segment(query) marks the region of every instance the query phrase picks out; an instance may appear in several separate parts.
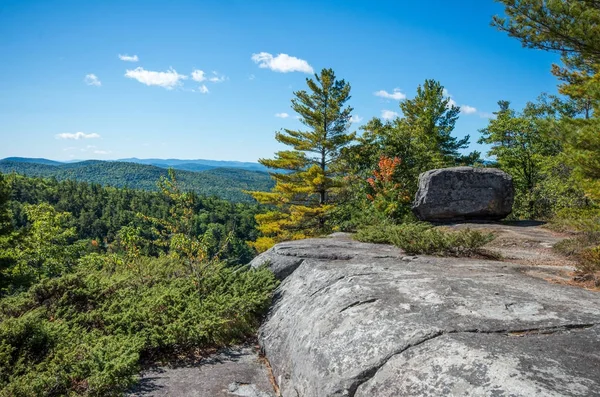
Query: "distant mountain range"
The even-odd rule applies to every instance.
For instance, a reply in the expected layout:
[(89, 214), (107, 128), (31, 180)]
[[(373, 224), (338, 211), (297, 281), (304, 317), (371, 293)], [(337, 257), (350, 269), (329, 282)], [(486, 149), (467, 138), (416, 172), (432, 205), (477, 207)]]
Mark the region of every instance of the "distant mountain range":
[(46, 159), (34, 158), (9, 157), (0, 161), (0, 173), (15, 173), (37, 177), (52, 177), (58, 180), (65, 180), (69, 179), (117, 187), (128, 187), (133, 189), (152, 190), (158, 189), (156, 184), (160, 177), (168, 175), (167, 168), (172, 168), (176, 170), (176, 176), (183, 189), (194, 191), (200, 194), (215, 196), (233, 201), (252, 201), (251, 197), (242, 190), (259, 190), (266, 191), (272, 188), (273, 182), (263, 166), (257, 163), (247, 163), (231, 161), (158, 159), (126, 159), (115, 161), (88, 160), (69, 163), (64, 163)]
[(260, 163), (250, 162), (229, 161), (211, 160), (200, 159), (194, 160), (168, 159), (148, 159), (128, 158), (117, 160), (117, 161), (151, 165), (157, 166), (163, 168), (171, 168), (192, 171), (200, 171), (213, 168), (238, 168), (250, 170), (266, 172), (267, 168)]
[[(267, 168), (260, 163), (252, 162), (229, 161), (198, 159), (194, 160), (176, 159), (149, 159), (128, 158), (124, 159), (119, 159), (114, 161), (151, 165), (163, 168), (171, 168), (192, 171), (202, 171), (217, 168), (237, 168), (249, 170), (267, 172)], [(9, 161), (50, 165), (73, 164), (100, 160), (81, 160), (62, 162), (40, 158), (8, 157), (2, 160)]]

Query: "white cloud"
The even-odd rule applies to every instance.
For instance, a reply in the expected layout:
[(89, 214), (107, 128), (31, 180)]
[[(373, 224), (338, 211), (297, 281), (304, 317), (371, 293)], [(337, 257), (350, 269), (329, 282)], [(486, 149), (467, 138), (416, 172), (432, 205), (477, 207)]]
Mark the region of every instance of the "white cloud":
[(87, 74), (84, 79), (84, 80), (87, 85), (96, 86), (101, 86), (101, 82), (95, 74)]
[(93, 153), (95, 154), (104, 155), (112, 153), (110, 152), (112, 151), (98, 150), (94, 150)]
[(56, 135), (56, 139), (74, 139), (72, 140), (89, 139), (100, 138), (100, 135), (96, 133), (91, 133), (87, 134), (83, 132), (77, 132), (75, 133), (61, 133)]
[(131, 56), (124, 54), (126, 55), (123, 55), (119, 54), (118, 56), (120, 60), (128, 62), (138, 62), (139, 60), (138, 56), (136, 55)]
[(401, 100), (406, 99), (406, 95), (404, 93), (403, 94), (399, 88), (395, 88), (392, 93), (388, 93), (387, 91), (383, 90), (378, 91), (374, 93), (374, 95), (380, 97), (388, 99), (399, 100)]
[(275, 116), (275, 117), (282, 118), (288, 118), (289, 116), (289, 114), (284, 112), (280, 113), (276, 113)]
[(140, 82), (149, 86), (159, 86), (170, 90), (177, 86), (181, 85), (181, 81), (189, 78), (185, 75), (179, 74), (172, 68), (165, 72), (150, 71), (146, 70), (141, 67), (137, 67), (136, 69), (126, 71), (125, 77), (132, 78)]
[(364, 118), (357, 115), (353, 115), (352, 117), (351, 115), (350, 122), (353, 123), (360, 123), (363, 119)]
[(474, 107), (467, 105), (463, 105), (459, 108), (461, 108), (461, 113), (469, 115), (469, 114), (473, 114), (477, 112), (477, 109)]
[(208, 78), (208, 81), (215, 83), (219, 83), (225, 81), (227, 77), (215, 71), (214, 71), (212, 72), (213, 76)]
[(204, 84), (202, 85), (198, 88), (200, 93), (204, 94), (208, 94), (210, 92), (208, 88)]
[(252, 55), (251, 59), (258, 64), (260, 68), (267, 68), (273, 71), (284, 73), (293, 72), (314, 73), (313, 67), (309, 65), (307, 61), (281, 53), (274, 57), (272, 54), (265, 52), (262, 52)]
[(197, 82), (201, 82), (206, 80), (205, 73), (204, 71), (200, 70), (193, 70), (191, 74), (192, 80), (196, 81)]
[(381, 117), (385, 120), (391, 120), (399, 116), (400, 115), (396, 112), (389, 110), (382, 110)]
[(460, 112), (465, 115), (469, 115), (477, 113), (477, 109), (475, 107), (467, 105), (458, 105), (456, 101), (454, 100), (452, 96), (446, 88), (444, 88), (443, 91), (443, 95), (449, 99), (449, 100), (446, 106), (449, 109), (454, 106), (458, 106), (460, 107)]

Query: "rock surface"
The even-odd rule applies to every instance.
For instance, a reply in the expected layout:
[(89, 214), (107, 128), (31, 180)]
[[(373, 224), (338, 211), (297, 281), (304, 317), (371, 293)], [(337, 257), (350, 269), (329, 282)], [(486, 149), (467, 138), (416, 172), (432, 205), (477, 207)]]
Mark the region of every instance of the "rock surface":
[(259, 333), (259, 341), (272, 367), (283, 397), (368, 396), (600, 396), (600, 294), (575, 287), (554, 284), (523, 274), (530, 266), (477, 259), (420, 257), (407, 257), (392, 247), (353, 242), (347, 236), (339, 235), (333, 238), (305, 240), (278, 245), (269, 253), (270, 267), (276, 269), (292, 257), (302, 260), (278, 288), (273, 306)]
[(500, 170), (489, 168), (456, 167), (431, 170), (419, 175), (419, 186), (413, 206), (413, 211), (418, 218), (425, 221), (438, 222), (473, 220), (498, 220), (502, 219), (511, 213), (514, 199), (514, 191), (511, 176)]
[(267, 369), (259, 359), (257, 352), (251, 347), (238, 347), (225, 350), (211, 357), (203, 359), (199, 362), (184, 366), (153, 368), (142, 373), (140, 382), (128, 396), (133, 397), (229, 397), (233, 396), (254, 397), (275, 397)]

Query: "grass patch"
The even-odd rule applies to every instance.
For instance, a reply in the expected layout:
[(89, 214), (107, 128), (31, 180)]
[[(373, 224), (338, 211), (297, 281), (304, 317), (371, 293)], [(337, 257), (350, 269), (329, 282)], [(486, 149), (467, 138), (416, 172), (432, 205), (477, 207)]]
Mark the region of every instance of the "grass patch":
[(243, 341), (254, 335), (261, 316), (269, 306), (272, 292), (277, 283), (268, 269), (251, 270), (227, 267), (213, 262), (202, 277), (196, 277), (185, 264), (172, 258), (139, 258), (128, 263), (117, 257), (92, 255), (83, 259), (74, 273), (42, 281), (23, 293), (3, 298), (0, 302), (0, 396), (118, 396), (135, 383), (141, 360), (146, 357), (193, 349), (221, 346)]
[(458, 256), (465, 257), (479, 255), (489, 256), (489, 252), (485, 251), (481, 248), (496, 237), (491, 233), (483, 233), (477, 230), (467, 229), (455, 231), (449, 231), (434, 227), (426, 223), (408, 223), (400, 225), (384, 225), (370, 226), (359, 229), (355, 236), (357, 240), (365, 242), (392, 244), (399, 247), (408, 254), (423, 254), (445, 256)]

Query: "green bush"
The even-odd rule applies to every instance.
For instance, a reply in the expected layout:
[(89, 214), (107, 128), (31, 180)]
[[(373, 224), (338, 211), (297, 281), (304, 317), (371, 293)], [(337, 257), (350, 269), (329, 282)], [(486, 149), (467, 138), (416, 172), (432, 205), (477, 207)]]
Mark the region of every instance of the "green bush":
[(485, 233), (475, 230), (467, 229), (456, 231), (446, 231), (426, 223), (408, 223), (400, 225), (384, 225), (371, 226), (360, 229), (355, 236), (359, 241), (392, 244), (401, 248), (408, 254), (425, 254), (445, 256), (471, 256), (484, 253), (481, 248), (494, 239), (494, 235), (490, 233)]
[(574, 233), (573, 237), (562, 241), (554, 245), (553, 249), (558, 252), (564, 255), (575, 258), (577, 262), (575, 266), (578, 275), (576, 279), (583, 280), (594, 280), (595, 286), (600, 286), (600, 209), (594, 208), (586, 209), (566, 209), (557, 213), (550, 224), (550, 228), (557, 231)]
[(254, 334), (261, 316), (268, 308), (276, 280), (268, 269), (252, 270), (227, 267), (215, 262), (202, 278), (194, 277), (183, 263), (172, 258), (141, 258), (126, 262), (121, 257), (93, 254), (84, 258), (74, 273), (51, 279), (46, 279), (20, 294), (3, 298), (0, 302), (0, 396), (51, 396), (74, 395), (103, 396), (119, 395), (135, 382), (141, 358), (205, 347), (221, 346), (242, 341)]

